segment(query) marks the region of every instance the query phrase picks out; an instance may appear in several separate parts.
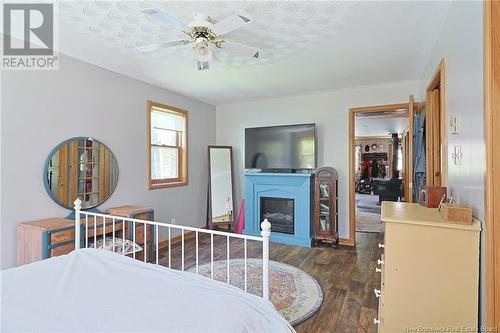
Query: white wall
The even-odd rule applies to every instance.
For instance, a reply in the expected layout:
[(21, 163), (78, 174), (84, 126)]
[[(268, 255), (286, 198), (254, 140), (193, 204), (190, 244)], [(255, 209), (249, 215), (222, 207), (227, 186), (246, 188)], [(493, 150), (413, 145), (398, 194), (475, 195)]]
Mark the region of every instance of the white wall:
[(348, 155), (348, 109), (352, 107), (408, 102), (408, 95), (419, 93), (420, 81), (406, 81), (393, 83), (319, 92), (296, 96), (261, 100), (217, 106), (217, 143), (230, 145), (234, 146), (235, 174), (239, 176), (235, 180), (237, 207), (239, 207), (244, 191), (243, 175), (244, 171), (244, 128), (249, 127), (305, 123), (317, 123), (318, 166), (333, 166), (339, 173), (339, 225), (340, 237), (349, 238), (348, 205)]
[[(69, 212), (53, 202), (45, 191), (42, 180), (42, 173), (47, 155), (60, 142), (73, 136), (91, 136), (106, 144), (117, 158), (120, 174), (116, 191), (101, 208), (129, 204), (149, 206), (155, 208), (156, 220), (165, 221), (175, 218), (177, 223), (194, 226), (205, 225), (207, 172), (206, 145), (215, 142), (215, 107), (147, 84), (69, 57), (61, 56), (59, 71), (29, 71), (3, 72), (1, 80), (1, 154), (2, 164), (1, 209), (0, 224), (1, 232), (2, 268), (15, 266), (16, 250), (16, 225), (24, 221), (52, 217), (65, 217)], [(167, 189), (147, 190), (146, 103), (148, 99), (189, 110), (189, 186)]]
[[(422, 85), (420, 91), (421, 95), (425, 94), (426, 87), (438, 65), (439, 61), (444, 57), (446, 62), (446, 111), (448, 124), (451, 116), (460, 116), (460, 134), (449, 134), (449, 128), (446, 136), (448, 146), (447, 163), (448, 167), (447, 186), (459, 203), (467, 205), (473, 208), (475, 216), (482, 221), (484, 217), (484, 182), (485, 166), (484, 121), (483, 76), (483, 1), (460, 2), (456, 1), (451, 4), (445, 24), (439, 33), (437, 42), (421, 78)], [(462, 145), (463, 161), (462, 165), (455, 165), (451, 156), (454, 145)], [(484, 323), (484, 302), (482, 301), (482, 318)], [(484, 260), (482, 260), (481, 270), (484, 277)], [(482, 300), (484, 300), (484, 287), (482, 291)], [(485, 287), (482, 279), (481, 286)]]
[[(484, 196), (484, 184), (485, 162), (483, 100), (483, 7), (481, 1), (475, 2), (452, 2), (443, 30), (439, 34), (439, 38), (423, 73), (421, 79), (422, 85), (419, 93), (425, 97), (425, 90), (441, 59), (445, 57), (446, 67), (446, 114), (448, 123), (452, 116), (459, 116), (461, 124), (460, 134), (451, 134), (448, 125), (446, 134), (448, 148), (447, 161), (448, 170), (447, 175), (447, 183), (452, 193), (459, 202), (473, 207), (475, 216), (482, 220), (483, 216)], [(451, 155), (454, 145), (461, 145), (464, 156), (462, 165), (455, 165)]]

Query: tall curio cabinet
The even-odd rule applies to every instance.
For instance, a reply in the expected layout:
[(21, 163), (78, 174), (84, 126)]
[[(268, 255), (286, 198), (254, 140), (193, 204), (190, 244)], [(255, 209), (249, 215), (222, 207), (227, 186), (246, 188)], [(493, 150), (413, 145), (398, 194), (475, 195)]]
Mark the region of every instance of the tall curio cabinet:
[(329, 167), (323, 167), (317, 169), (315, 173), (315, 244), (322, 242), (329, 243), (335, 248), (338, 244), (338, 175), (336, 169)]

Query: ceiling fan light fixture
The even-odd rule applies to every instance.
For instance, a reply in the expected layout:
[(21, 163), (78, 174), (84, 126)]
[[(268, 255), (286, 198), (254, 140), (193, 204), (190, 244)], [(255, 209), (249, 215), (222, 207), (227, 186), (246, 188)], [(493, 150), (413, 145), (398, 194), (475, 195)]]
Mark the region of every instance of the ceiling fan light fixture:
[[(191, 23), (186, 24), (167, 12), (152, 8), (148, 8), (141, 11), (151, 19), (176, 31), (181, 31), (187, 36), (181, 40), (168, 41), (141, 46), (137, 49), (142, 52), (152, 52), (165, 48), (188, 44), (192, 44), (192, 52), (195, 63), (198, 70), (205, 70), (209, 69), (209, 63), (216, 64), (221, 61), (217, 58), (219, 51), (223, 53), (227, 51), (241, 57), (257, 59), (261, 56), (258, 49), (240, 43), (227, 41), (225, 35), (235, 30), (240, 29), (253, 21), (252, 19), (242, 13), (231, 15), (215, 22), (207, 15), (199, 13), (194, 15), (194, 19)], [(217, 53), (213, 52), (217, 49)]]
[(197, 39), (196, 44), (193, 49), (196, 57), (197, 61), (202, 62), (209, 62), (212, 58), (212, 51), (209, 46), (207, 41), (204, 39), (201, 38)]
[(201, 71), (202, 70), (208, 70), (209, 68), (209, 63), (207, 62), (202, 62), (198, 60), (196, 62), (197, 70)]

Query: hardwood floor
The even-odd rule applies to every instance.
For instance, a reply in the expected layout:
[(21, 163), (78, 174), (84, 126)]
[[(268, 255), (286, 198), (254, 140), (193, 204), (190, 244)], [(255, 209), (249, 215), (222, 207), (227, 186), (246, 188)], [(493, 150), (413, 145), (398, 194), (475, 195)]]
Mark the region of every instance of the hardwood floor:
[[(357, 332), (376, 332), (376, 327), (373, 323), (373, 319), (377, 317), (378, 301), (374, 294), (373, 290), (380, 287), (380, 274), (375, 272), (376, 262), (381, 253), (377, 245), (382, 239), (381, 234), (371, 233), (357, 233), (356, 238), (357, 244), (356, 248), (348, 247), (340, 247), (336, 249), (325, 247), (305, 248), (272, 243), (270, 249), (270, 259), (298, 267), (316, 278), (322, 287), (324, 294), (324, 301), (318, 312), (308, 320), (296, 326), (296, 331), (300, 333), (325, 332), (338, 332), (342, 333)], [(199, 243), (199, 264), (210, 262), (210, 236), (200, 236)], [(195, 265), (195, 243), (193, 238), (185, 238), (185, 269)], [(225, 237), (214, 236), (214, 260), (225, 260), (227, 256)], [(243, 241), (237, 240), (230, 240), (230, 258), (243, 258)], [(171, 267), (181, 269), (181, 250), (180, 243), (172, 244)], [(261, 258), (261, 243), (248, 242), (248, 257)], [(160, 261), (162, 265), (168, 266), (168, 248), (160, 251)]]
[[(367, 233), (356, 233), (357, 248), (343, 247), (335, 250), (328, 248), (316, 248), (300, 250), (305, 254), (301, 261), (295, 261), (296, 265), (316, 278), (322, 287), (324, 294), (324, 301), (320, 309), (313, 317), (296, 327), (297, 332), (376, 332), (376, 327), (373, 323), (373, 319), (377, 317), (378, 301), (374, 294), (373, 289), (380, 288), (380, 274), (375, 272), (376, 262), (380, 255), (377, 244), (382, 240), (381, 234)], [(277, 257), (272, 258), (276, 260), (291, 263), (288, 256), (284, 256), (274, 253)]]

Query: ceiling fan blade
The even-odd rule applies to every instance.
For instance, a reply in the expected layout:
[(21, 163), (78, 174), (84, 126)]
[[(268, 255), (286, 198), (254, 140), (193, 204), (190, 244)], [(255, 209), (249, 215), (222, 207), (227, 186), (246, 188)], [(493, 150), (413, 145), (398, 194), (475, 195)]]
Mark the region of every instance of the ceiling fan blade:
[(256, 59), (260, 58), (259, 57), (259, 50), (256, 48), (248, 46), (243, 44), (227, 41), (225, 41), (222, 45), (222, 50), (226, 51), (231, 54), (234, 55), (245, 57), (252, 57)]
[(143, 13), (149, 16), (154, 20), (169, 27), (180, 31), (187, 32), (191, 30), (187, 25), (173, 16), (169, 14), (159, 10), (151, 8), (141, 10)]
[(234, 14), (236, 15), (229, 16), (214, 24), (212, 30), (215, 34), (219, 36), (223, 35), (240, 28), (252, 22), (252, 20), (245, 14)]
[(152, 52), (165, 48), (177, 46), (181, 45), (185, 45), (191, 42), (192, 41), (184, 40), (173, 40), (175, 41), (171, 41), (165, 42), (152, 44), (139, 47), (138, 48), (139, 51), (146, 53)]

